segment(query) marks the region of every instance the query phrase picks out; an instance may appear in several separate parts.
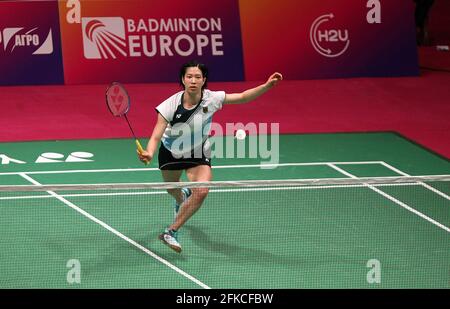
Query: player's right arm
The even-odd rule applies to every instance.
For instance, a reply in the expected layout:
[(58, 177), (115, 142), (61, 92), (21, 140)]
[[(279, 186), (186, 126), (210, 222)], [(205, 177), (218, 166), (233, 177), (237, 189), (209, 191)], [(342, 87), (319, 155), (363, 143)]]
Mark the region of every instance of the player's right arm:
[(148, 142), (146, 149), (141, 153), (138, 152), (139, 159), (142, 161), (148, 160), (146, 161), (150, 162), (151, 161), (163, 135), (168, 123), (164, 117), (162, 117), (160, 113), (158, 113), (157, 120), (151, 136)]

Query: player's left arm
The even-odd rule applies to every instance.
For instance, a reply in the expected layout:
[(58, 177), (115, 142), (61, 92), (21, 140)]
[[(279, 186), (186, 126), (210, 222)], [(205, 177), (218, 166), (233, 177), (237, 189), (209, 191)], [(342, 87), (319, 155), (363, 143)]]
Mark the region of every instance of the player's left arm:
[(280, 73), (277, 72), (272, 74), (264, 84), (258, 86), (244, 91), (245, 92), (237, 93), (226, 94), (224, 104), (239, 104), (246, 103), (255, 99), (270, 89), (280, 81), (281, 81), (283, 77)]

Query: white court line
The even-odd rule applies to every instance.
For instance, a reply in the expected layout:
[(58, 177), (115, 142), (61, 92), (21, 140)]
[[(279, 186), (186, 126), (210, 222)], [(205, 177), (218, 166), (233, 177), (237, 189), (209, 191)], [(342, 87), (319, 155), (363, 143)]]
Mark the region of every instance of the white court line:
[[(208, 192), (213, 193), (237, 192), (250, 191), (262, 191), (285, 190), (306, 190), (323, 189), (346, 188), (352, 188), (367, 187), (367, 184), (349, 184), (347, 185), (328, 185), (308, 186), (276, 187), (252, 188), (224, 189), (212, 189)], [(124, 196), (151, 195), (166, 195), (168, 192), (161, 190), (160, 191), (142, 192), (133, 192), (101, 193), (91, 193), (69, 194), (59, 194), (59, 196), (64, 197), (91, 197)], [(25, 196), (20, 196), (0, 197), (0, 200), (8, 200), (31, 199), (42, 199), (53, 198), (53, 196), (45, 195), (29, 195)], [(377, 187), (406, 186), (416, 186), (421, 185), (418, 183), (398, 183), (394, 184), (374, 184), (373, 186)]]
[[(446, 194), (427, 184), (422, 182), (416, 182), (419, 184), (424, 187), (441, 196), (448, 200), (450, 200), (450, 197)], [(398, 169), (383, 161), (382, 160), (381, 164), (391, 170), (403, 176), (412, 176)]]
[[(205, 284), (194, 277), (188, 274), (182, 270), (156, 254), (126, 236), (113, 228), (104, 222), (95, 217), (59, 195), (52, 191), (47, 191), (49, 194), (89, 219), (100, 225), (117, 236), (131, 244), (170, 268), (200, 286), (206, 289), (210, 289), (210, 287)], [(22, 172), (21, 176), (30, 182), (35, 185), (42, 185), (32, 178)]]
[[(397, 199), (386, 193), (380, 190), (369, 184), (366, 184), (367, 187), (378, 193), (383, 196), (402, 207), (412, 212), (420, 217), (441, 228), (448, 232), (450, 232), (450, 228), (442, 224), (431, 218), (411, 207)], [(343, 174), (349, 177), (357, 179), (359, 177), (357, 177), (338, 167), (332, 164), (329, 164), (329, 166)]]
[[(359, 162), (319, 162), (297, 163), (289, 163), (267, 164), (260, 164), (238, 165), (230, 165), (212, 166), (213, 169), (222, 169), (245, 168), (277, 167), (300, 166), (312, 166), (332, 164), (337, 164), (341, 165), (348, 164), (382, 164), (382, 161), (361, 161)], [(0, 173), (0, 176), (7, 175), (14, 175), (25, 174), (29, 175), (38, 174), (55, 174), (78, 173), (108, 172), (125, 172), (123, 171), (132, 172), (159, 171), (159, 168), (146, 168), (141, 168), (119, 169), (103, 169), (81, 170), (70, 170), (48, 171), (33, 171), (11, 172), (6, 172)]]

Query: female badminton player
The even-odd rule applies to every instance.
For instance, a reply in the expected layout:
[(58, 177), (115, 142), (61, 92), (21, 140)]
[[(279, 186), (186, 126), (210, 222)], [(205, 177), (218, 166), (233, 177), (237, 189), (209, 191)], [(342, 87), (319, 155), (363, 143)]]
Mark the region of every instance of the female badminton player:
[[(213, 114), (227, 104), (239, 104), (251, 101), (258, 97), (270, 89), (282, 79), (282, 75), (278, 73), (272, 74), (264, 84), (258, 86), (239, 93), (226, 93), (222, 91), (212, 91), (207, 89), (208, 70), (206, 65), (192, 61), (181, 66), (179, 77), (179, 81), (184, 90), (174, 94), (156, 107), (157, 114), (157, 120), (146, 148), (143, 152), (138, 153), (139, 159), (144, 162), (150, 162), (154, 156), (156, 150), (159, 144), (159, 167), (165, 182), (178, 182), (184, 170), (190, 182), (206, 182), (212, 180), (210, 145), (208, 137)], [(177, 252), (181, 252), (181, 246), (178, 240), (178, 231), (200, 207), (208, 194), (209, 188), (196, 188), (168, 189), (168, 193), (175, 198), (175, 221), (167, 227), (159, 237), (162, 242)]]

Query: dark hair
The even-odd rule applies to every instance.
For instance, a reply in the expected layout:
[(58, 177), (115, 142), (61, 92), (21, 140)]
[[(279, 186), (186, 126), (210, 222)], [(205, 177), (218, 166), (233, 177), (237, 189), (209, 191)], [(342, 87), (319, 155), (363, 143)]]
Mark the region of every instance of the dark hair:
[(193, 60), (186, 63), (181, 67), (179, 75), (179, 80), (180, 84), (184, 89), (183, 79), (185, 75), (188, 68), (191, 67), (196, 67), (200, 69), (204, 78), (206, 78), (204, 85), (202, 86), (202, 90), (206, 88), (207, 88), (207, 81), (208, 73), (208, 69), (205, 64), (200, 63), (194, 60)]

